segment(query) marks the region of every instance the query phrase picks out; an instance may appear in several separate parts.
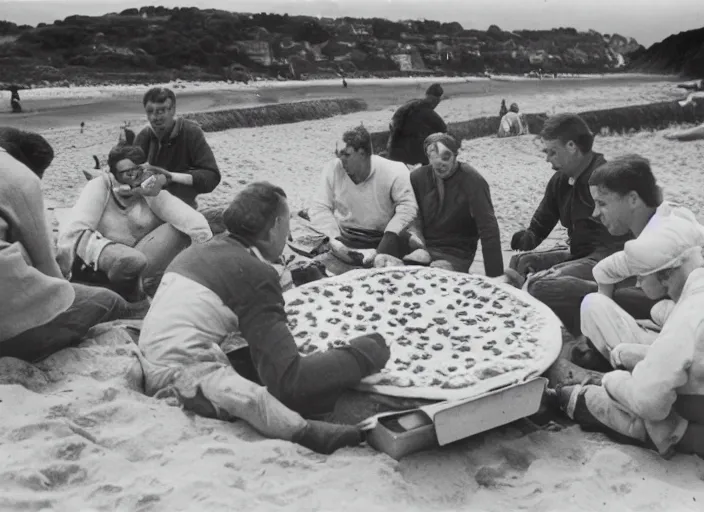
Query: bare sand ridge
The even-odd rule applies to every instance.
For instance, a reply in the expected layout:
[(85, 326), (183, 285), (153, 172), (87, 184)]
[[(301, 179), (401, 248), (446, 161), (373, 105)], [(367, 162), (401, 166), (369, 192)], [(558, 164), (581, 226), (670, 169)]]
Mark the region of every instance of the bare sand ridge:
[[(577, 427), (531, 431), (516, 423), (434, 451), (413, 455), (399, 462), (365, 447), (343, 450), (326, 457), (286, 442), (262, 438), (242, 422), (232, 424), (196, 417), (135, 392), (128, 378), (130, 337), (111, 337), (97, 330), (91, 341), (59, 353), (36, 365), (0, 360), (0, 510), (108, 511), (361, 510), (583, 511), (700, 511), (704, 502), (704, 460), (679, 455), (668, 461), (647, 450), (613, 443), (601, 434), (584, 433)], [(224, 174), (223, 184), (201, 204), (224, 204), (245, 182), (266, 179), (285, 187), (294, 208), (303, 207), (317, 183), (320, 166), (333, 155), (335, 142), (346, 128), (362, 122), (372, 130), (384, 129), (392, 112), (388, 109), (290, 125), (232, 130), (208, 135)], [(489, 181), (505, 246), (514, 230), (527, 224), (551, 173), (531, 136), (504, 139), (488, 138), (464, 141), (460, 157), (480, 170)], [(449, 122), (496, 113), (501, 97), (518, 102), (524, 111), (584, 110), (678, 98), (674, 83), (597, 85), (537, 93), (526, 90), (447, 100), (438, 109)], [(667, 141), (659, 131), (598, 137), (594, 148), (609, 157), (633, 151), (649, 157), (668, 198), (689, 206), (702, 219), (704, 144)], [(45, 193), (51, 206), (71, 206), (85, 182), (80, 169), (91, 166), (91, 154), (104, 156), (118, 136), (118, 122), (90, 125), (82, 136), (77, 125), (44, 131), (58, 155), (45, 177)]]

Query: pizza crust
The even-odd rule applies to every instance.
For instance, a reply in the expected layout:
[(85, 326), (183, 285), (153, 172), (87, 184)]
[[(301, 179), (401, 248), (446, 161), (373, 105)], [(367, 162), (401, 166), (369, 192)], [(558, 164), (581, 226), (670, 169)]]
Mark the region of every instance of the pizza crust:
[[(391, 357), (386, 370), (366, 378), (356, 387), (361, 390), (397, 397), (437, 400), (467, 399), (509, 385), (526, 381), (545, 372), (556, 360), (561, 349), (561, 322), (549, 308), (525, 292), (482, 276), (462, 274), (435, 268), (415, 267), (394, 267), (375, 269), (359, 269), (290, 290), (285, 293), (290, 327), (301, 352), (305, 354), (345, 344), (347, 340), (366, 333), (380, 332), (391, 346)], [(315, 340), (315, 328), (308, 332), (305, 326), (313, 325), (312, 317), (316, 325), (328, 322), (339, 336), (319, 334)], [(431, 375), (424, 371), (423, 361), (431, 358), (435, 373), (440, 369), (444, 375), (428, 383)], [(503, 303), (525, 305), (525, 314), (514, 315)], [(426, 382), (421, 384), (410, 382), (419, 373)], [(534, 329), (526, 335), (527, 325), (533, 325)], [(378, 324), (376, 329), (370, 329), (370, 322)], [(506, 338), (500, 341), (491, 337), (500, 336)], [(492, 295), (505, 300), (492, 299)], [(438, 313), (440, 306), (446, 309)]]

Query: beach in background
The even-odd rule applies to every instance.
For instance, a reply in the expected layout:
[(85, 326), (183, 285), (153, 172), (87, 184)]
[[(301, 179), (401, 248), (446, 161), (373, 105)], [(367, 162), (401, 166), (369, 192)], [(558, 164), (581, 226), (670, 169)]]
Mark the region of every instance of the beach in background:
[[(344, 449), (326, 457), (284, 441), (263, 439), (243, 422), (228, 423), (197, 417), (136, 392), (127, 375), (132, 361), (129, 339), (97, 333), (80, 347), (65, 350), (36, 365), (0, 359), (0, 510), (58, 511), (228, 511), (232, 510), (379, 511), (614, 511), (701, 511), (704, 501), (704, 460), (680, 454), (667, 461), (649, 450), (617, 444), (600, 434), (554, 425), (535, 431), (518, 422), (438, 449), (412, 455), (398, 462), (367, 447)], [(179, 111), (230, 106), (243, 94), (243, 106), (256, 94), (271, 94), (271, 102), (363, 94), (371, 110), (322, 120), (207, 133), (224, 177), (217, 191), (198, 200), (201, 206), (225, 206), (237, 191), (253, 180), (267, 180), (285, 188), (293, 210), (305, 207), (317, 185), (322, 166), (333, 157), (336, 142), (345, 130), (362, 122), (370, 131), (385, 130), (395, 107), (423, 93), (427, 83), (402, 84), (352, 84), (345, 90), (325, 85), (206, 92), (177, 89)], [(57, 155), (43, 180), (47, 207), (72, 206), (86, 182), (81, 170), (92, 167), (92, 154), (104, 159), (119, 135), (120, 123), (130, 120), (135, 128), (144, 124), (139, 90), (124, 96), (95, 97), (92, 103), (58, 105), (65, 99), (48, 98), (38, 112), (20, 116), (0, 115), (0, 123), (32, 128), (47, 136)], [(683, 96), (670, 79), (605, 78), (601, 80), (452, 82), (444, 85), (448, 98), (437, 109), (447, 122), (497, 114), (501, 99), (518, 103), (524, 112), (581, 111), (678, 99)], [(505, 249), (513, 232), (527, 225), (552, 172), (532, 135), (501, 139), (492, 137), (463, 141), (459, 159), (475, 166), (489, 182)], [(645, 131), (626, 135), (598, 134), (594, 149), (609, 158), (633, 152), (649, 157), (667, 198), (687, 206), (703, 219), (703, 142), (679, 143), (663, 138), (663, 131)], [(28, 91), (22, 100), (31, 111), (33, 102)], [(79, 122), (87, 122), (81, 135)]]

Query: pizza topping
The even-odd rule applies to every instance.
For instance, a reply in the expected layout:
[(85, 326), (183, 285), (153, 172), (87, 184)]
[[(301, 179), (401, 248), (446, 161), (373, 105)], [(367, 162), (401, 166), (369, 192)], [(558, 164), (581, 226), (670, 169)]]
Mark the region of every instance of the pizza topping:
[(305, 303), (302, 299), (298, 298), (300, 299), (296, 299), (290, 303), (288, 304), (291, 306), (297, 306), (305, 304)]
[(444, 345), (440, 343), (434, 343), (431, 348), (434, 350), (439, 351), (443, 349), (444, 347)]

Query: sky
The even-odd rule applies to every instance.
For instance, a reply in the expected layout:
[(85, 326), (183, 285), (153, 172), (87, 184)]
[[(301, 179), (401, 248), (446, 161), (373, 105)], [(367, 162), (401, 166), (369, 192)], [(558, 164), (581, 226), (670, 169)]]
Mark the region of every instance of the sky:
[(647, 47), (674, 33), (704, 27), (704, 0), (182, 0), (162, 0), (155, 2), (142, 0), (0, 0), (0, 18), (20, 24), (50, 23), (74, 14), (96, 15), (121, 11), (127, 8), (149, 5), (213, 8), (239, 12), (270, 12), (335, 17), (347, 16), (360, 17), (380, 17), (394, 20), (405, 19), (427, 19), (447, 22), (456, 20), (467, 29), (487, 29), (492, 23), (506, 30), (529, 29), (549, 29), (559, 27), (573, 27), (579, 30), (593, 29), (601, 33), (617, 33), (627, 37), (633, 37), (640, 43)]

